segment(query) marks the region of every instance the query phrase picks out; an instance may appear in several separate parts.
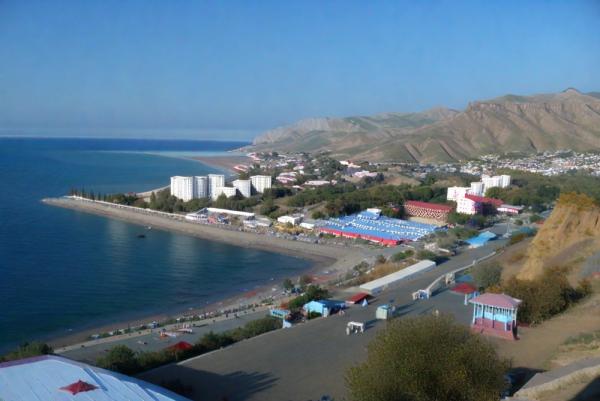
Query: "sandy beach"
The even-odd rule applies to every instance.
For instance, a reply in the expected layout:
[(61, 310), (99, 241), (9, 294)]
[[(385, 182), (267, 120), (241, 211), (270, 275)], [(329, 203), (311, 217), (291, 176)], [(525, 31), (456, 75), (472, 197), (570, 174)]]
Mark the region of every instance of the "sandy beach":
[[(363, 249), (326, 245), (297, 241), (250, 232), (230, 230), (216, 226), (206, 225), (136, 211), (114, 207), (95, 202), (75, 200), (70, 198), (50, 198), (41, 200), (46, 204), (99, 215), (145, 226), (150, 226), (154, 229), (160, 229), (243, 247), (248, 247), (302, 258), (312, 261), (311, 266), (305, 273), (318, 276), (319, 281), (324, 281), (328, 277), (333, 278), (351, 268), (368, 256)], [(259, 303), (261, 300), (281, 293), (281, 284), (268, 282), (264, 286), (248, 293), (239, 294), (201, 308), (169, 311), (168, 313), (149, 315), (125, 321), (120, 321), (109, 324), (76, 331), (69, 335), (53, 339), (49, 343), (58, 348), (86, 342), (92, 334), (110, 331), (147, 323), (151, 321), (163, 321), (169, 318), (192, 315), (233, 308), (243, 304)], [(105, 340), (110, 343), (111, 338)]]
[(232, 173), (240, 173), (234, 169), (234, 165), (243, 164), (248, 166), (252, 165), (253, 161), (252, 159), (246, 156), (242, 155), (227, 155), (223, 156), (195, 156), (191, 158), (196, 160), (208, 166), (212, 167)]

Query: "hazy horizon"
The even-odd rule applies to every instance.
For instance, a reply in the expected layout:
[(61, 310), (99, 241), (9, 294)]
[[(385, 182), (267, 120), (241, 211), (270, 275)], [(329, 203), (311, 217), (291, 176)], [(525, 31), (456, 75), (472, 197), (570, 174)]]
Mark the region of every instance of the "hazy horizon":
[(81, 136), (248, 140), (266, 130), (310, 117), (336, 117), (394, 112), (414, 112), (441, 106), (463, 110), (469, 102), (510, 94), (526, 95), (561, 91), (571, 86), (583, 92), (600, 91), (600, 23), (600, 3), (592, 1), (556, 2), (538, 1), (491, 4), (482, 2), (380, 3), (347, 2), (259, 3), (234, 2), (218, 3), (74, 2), (51, 3), (7, 1), (0, 3), (0, 94), (4, 102), (0, 112), (0, 136)]

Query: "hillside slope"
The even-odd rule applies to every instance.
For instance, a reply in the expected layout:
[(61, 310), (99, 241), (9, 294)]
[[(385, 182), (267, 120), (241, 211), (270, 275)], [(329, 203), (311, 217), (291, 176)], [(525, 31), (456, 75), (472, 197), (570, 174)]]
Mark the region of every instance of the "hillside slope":
[(600, 249), (600, 206), (587, 196), (580, 194), (563, 194), (559, 199), (555, 208), (533, 240), (527, 250), (525, 262), (517, 277), (523, 279), (532, 279), (540, 275), (545, 268), (556, 266), (571, 266)]
[(530, 96), (509, 95), (490, 100), (473, 102), (463, 112), (442, 108), (435, 109), (420, 113), (390, 113), (368, 117), (328, 118), (304, 120), (290, 126), (278, 128), (265, 133), (254, 140), (254, 148), (258, 150), (311, 151), (329, 150), (337, 158), (350, 158), (378, 161), (418, 161), (422, 162), (462, 160), (488, 153), (514, 151), (540, 151), (570, 148), (576, 150), (600, 149), (600, 100), (594, 92), (587, 96), (571, 88), (561, 93)]

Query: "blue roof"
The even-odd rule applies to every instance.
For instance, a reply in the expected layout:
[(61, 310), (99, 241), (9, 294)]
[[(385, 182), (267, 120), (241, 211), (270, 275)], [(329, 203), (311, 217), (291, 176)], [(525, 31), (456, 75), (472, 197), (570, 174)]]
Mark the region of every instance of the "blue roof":
[[(58, 356), (44, 355), (0, 364), (0, 400), (7, 401), (39, 400), (50, 401), (70, 401), (75, 400), (96, 401), (189, 401), (189, 400), (158, 386), (125, 375), (77, 362)], [(79, 379), (98, 388), (74, 395), (60, 388), (76, 383)]]
[(490, 240), (496, 238), (497, 235), (489, 231), (485, 231), (476, 236), (464, 241), (473, 246), (481, 246), (488, 242)]
[(339, 218), (329, 219), (323, 227), (344, 232), (371, 236), (398, 241), (407, 240), (417, 240), (436, 231), (440, 228), (434, 225), (381, 216), (374, 218), (375, 214), (365, 211), (355, 214)]

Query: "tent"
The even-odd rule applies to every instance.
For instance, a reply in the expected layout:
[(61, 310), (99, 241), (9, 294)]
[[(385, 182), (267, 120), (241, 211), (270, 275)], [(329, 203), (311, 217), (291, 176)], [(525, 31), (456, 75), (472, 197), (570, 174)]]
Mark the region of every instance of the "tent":
[(184, 351), (193, 348), (193, 345), (189, 343), (184, 341), (181, 341), (168, 347), (169, 350), (176, 351)]

